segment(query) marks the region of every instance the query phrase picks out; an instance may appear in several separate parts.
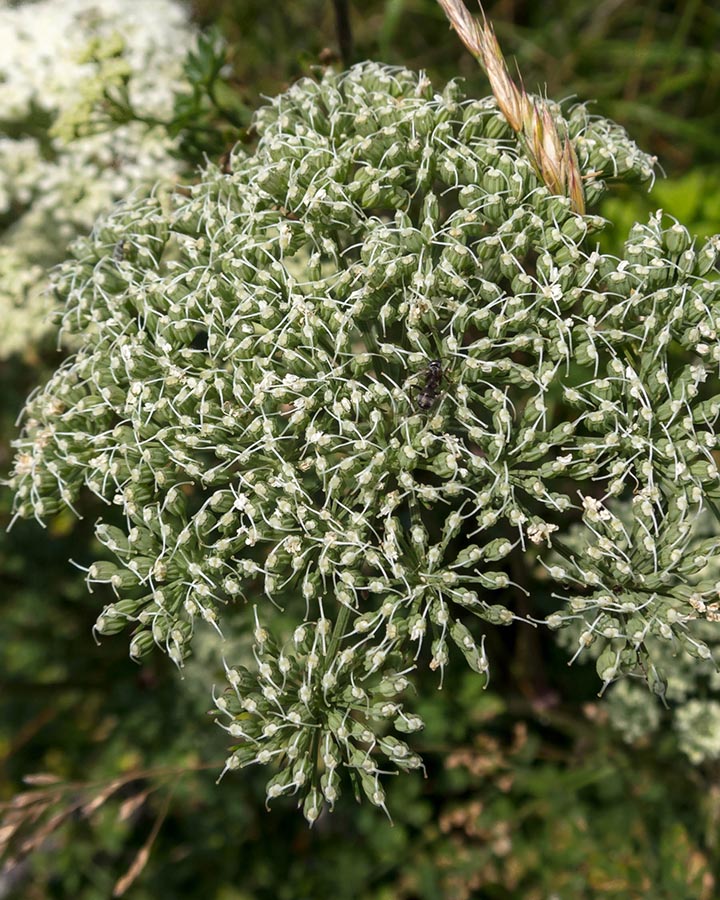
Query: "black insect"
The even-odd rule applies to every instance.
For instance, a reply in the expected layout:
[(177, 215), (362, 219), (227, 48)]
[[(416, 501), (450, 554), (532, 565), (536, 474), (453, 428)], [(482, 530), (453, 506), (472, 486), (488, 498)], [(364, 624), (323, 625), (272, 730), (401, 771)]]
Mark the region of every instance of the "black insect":
[(229, 149), (221, 155), (219, 162), (220, 169), (223, 174), (228, 175), (233, 174), (232, 161), (232, 151)]
[(122, 262), (126, 257), (126, 255), (130, 249), (130, 242), (124, 239), (120, 239), (114, 246), (112, 257), (115, 262)]
[(426, 411), (432, 408), (438, 398), (444, 375), (443, 368), (441, 360), (433, 360), (429, 364), (425, 374), (425, 383), (423, 389), (417, 399), (417, 404), (419, 408)]

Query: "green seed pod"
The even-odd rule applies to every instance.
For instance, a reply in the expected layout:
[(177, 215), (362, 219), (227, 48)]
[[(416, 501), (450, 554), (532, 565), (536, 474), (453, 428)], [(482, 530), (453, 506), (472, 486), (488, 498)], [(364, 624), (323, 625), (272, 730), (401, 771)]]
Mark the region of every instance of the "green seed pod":
[(155, 645), (155, 641), (151, 632), (143, 630), (136, 633), (130, 644), (130, 657), (137, 660), (149, 654)]

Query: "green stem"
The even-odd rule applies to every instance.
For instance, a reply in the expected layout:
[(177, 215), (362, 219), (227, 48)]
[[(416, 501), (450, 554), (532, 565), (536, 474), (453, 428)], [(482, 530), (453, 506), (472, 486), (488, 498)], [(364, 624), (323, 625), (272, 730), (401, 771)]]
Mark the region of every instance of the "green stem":
[(705, 497), (708, 506), (712, 512), (718, 522), (720, 523), (720, 510), (716, 504), (714, 500), (709, 497)]
[(335, 624), (326, 656), (326, 659), (332, 660), (339, 646), (342, 635), (346, 629), (350, 613), (350, 607), (343, 605), (339, 613), (337, 620)]
[(569, 549), (557, 538), (552, 538), (552, 548), (558, 552), (565, 559), (570, 563), (574, 565), (574, 560), (572, 555)]

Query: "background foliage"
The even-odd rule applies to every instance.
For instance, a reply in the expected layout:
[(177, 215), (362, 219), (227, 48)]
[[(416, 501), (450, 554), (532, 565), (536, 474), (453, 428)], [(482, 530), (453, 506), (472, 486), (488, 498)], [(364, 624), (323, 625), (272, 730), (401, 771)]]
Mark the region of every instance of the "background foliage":
[[(89, 630), (108, 596), (90, 594), (68, 561), (89, 558), (90, 527), (63, 514), (42, 535), (34, 523), (18, 523), (0, 542), (1, 599), (0, 754), (4, 764), (0, 785), (5, 817), (0, 839), (8, 842), (0, 898), (105, 900), (116, 892), (134, 898), (206, 897), (221, 900), (321, 897), (394, 898), (711, 898), (717, 894), (719, 797), (716, 762), (691, 767), (668, 728), (629, 743), (608, 725), (608, 707), (597, 699), (594, 672), (566, 667), (563, 653), (539, 648), (525, 631), (506, 640), (490, 691), (482, 692), (475, 678), (457, 673), (440, 694), (428, 683), (420, 713), (428, 724), (418, 744), (429, 765), (427, 779), (404, 777), (391, 787), (394, 827), (347, 798), (332, 818), (320, 820), (311, 833), (287, 800), (264, 812), (264, 773), (246, 772), (217, 791), (214, 782), (226, 752), (223, 733), (202, 721), (208, 706), (204, 684), (213, 679), (213, 656), (200, 654), (179, 684), (175, 667), (157, 655), (139, 669), (127, 659), (124, 639), (93, 645)], [(720, 231), (716, 138), (720, 121), (720, 11), (710, 2), (593, 3), (577, 0), (547, 4), (503, 2), (486, 6), (508, 58), (515, 55), (527, 86), (546, 85), (549, 97), (596, 98), (597, 112), (619, 120), (642, 147), (656, 154), (670, 177), (650, 195), (625, 193), (606, 201), (605, 214), (617, 224), (609, 241), (622, 242), (630, 224), (660, 205), (701, 236)], [(190, 171), (203, 151), (219, 157), (236, 129), (244, 140), (245, 110), (341, 52), (333, 2), (302, 0), (281, 6), (253, 0), (198, 0), (192, 9), (199, 25), (216, 27), (227, 42), (230, 67), (223, 70), (222, 96), (209, 97), (213, 55), (184, 71), (185, 95), (198, 100), (194, 114), (179, 109), (175, 135), (202, 110), (216, 123), (224, 145), (204, 146), (182, 139), (180, 153)], [(437, 83), (462, 74), (469, 94), (486, 95), (484, 77), (450, 32), (434, 0), (365, 0), (350, 5), (352, 47), (342, 41), (347, 61), (369, 57), (428, 70)], [(14, 418), (27, 392), (58, 360), (53, 351), (39, 343), (1, 363), (2, 388), (0, 464), (5, 471)], [(2, 494), (0, 525), (8, 520), (8, 496)]]

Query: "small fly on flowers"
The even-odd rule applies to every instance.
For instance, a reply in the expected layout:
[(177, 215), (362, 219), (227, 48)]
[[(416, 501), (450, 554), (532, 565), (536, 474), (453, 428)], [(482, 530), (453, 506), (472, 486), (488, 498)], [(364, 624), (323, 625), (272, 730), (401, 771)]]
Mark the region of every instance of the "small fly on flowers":
[(114, 262), (120, 262), (124, 260), (130, 248), (130, 242), (124, 239), (120, 239), (114, 246), (112, 257)]
[(438, 359), (430, 362), (425, 373), (425, 383), (423, 388), (417, 399), (417, 405), (421, 410), (428, 411), (433, 407), (439, 396), (442, 383), (444, 376), (442, 361)]

